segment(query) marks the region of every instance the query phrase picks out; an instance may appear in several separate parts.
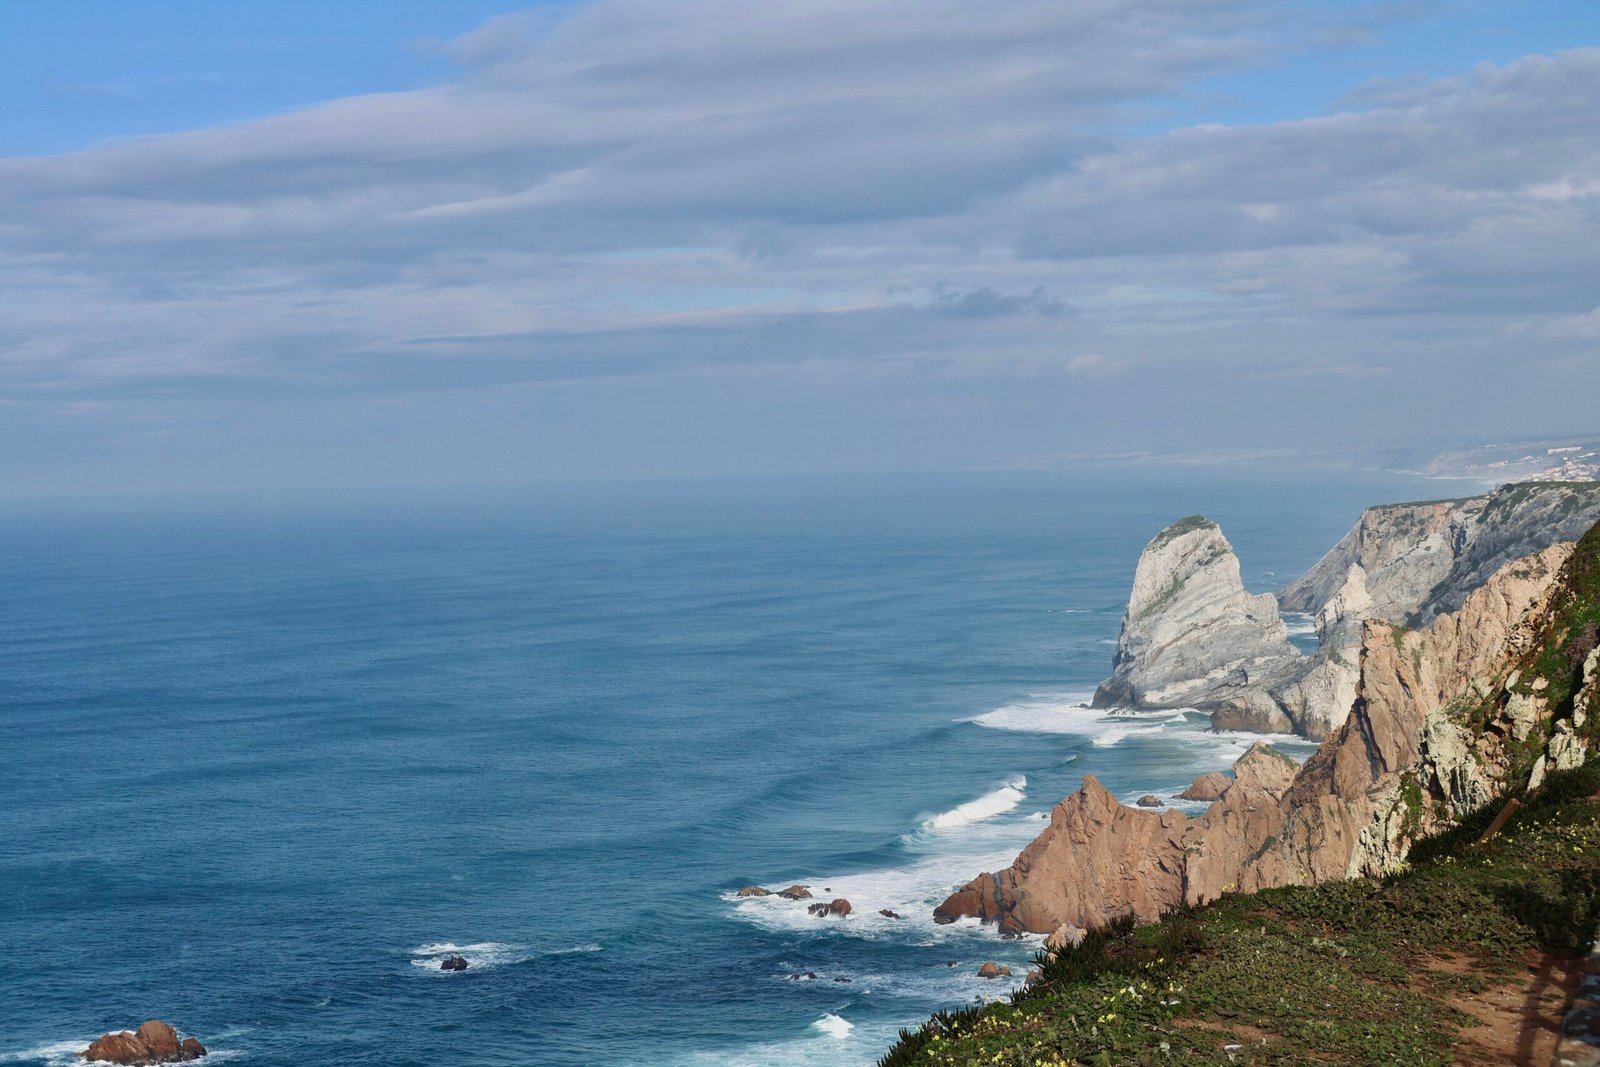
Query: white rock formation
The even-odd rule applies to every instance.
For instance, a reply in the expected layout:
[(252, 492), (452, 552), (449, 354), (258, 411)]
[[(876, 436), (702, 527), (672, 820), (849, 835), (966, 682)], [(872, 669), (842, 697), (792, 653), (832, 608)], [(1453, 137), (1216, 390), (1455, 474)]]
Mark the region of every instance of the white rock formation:
[(1216, 523), (1195, 515), (1167, 527), (1147, 545), (1139, 560), (1113, 663), (1113, 674), (1096, 690), (1095, 707), (1164, 708), (1191, 707), (1208, 710), (1226, 701), (1264, 699), (1265, 689), (1298, 673), (1305, 659), (1289, 642), (1272, 594), (1250, 595), (1242, 583), (1237, 557)]

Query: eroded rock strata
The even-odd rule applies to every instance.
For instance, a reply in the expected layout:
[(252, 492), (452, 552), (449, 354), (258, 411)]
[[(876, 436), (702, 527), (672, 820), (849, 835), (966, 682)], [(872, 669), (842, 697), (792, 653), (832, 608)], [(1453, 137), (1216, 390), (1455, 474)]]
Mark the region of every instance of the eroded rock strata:
[(1093, 928), (1129, 911), (1145, 921), (1185, 903), (1200, 903), (1233, 889), (1249, 890), (1378, 873), (1404, 861), (1412, 842), (1453, 823), (1556, 766), (1574, 766), (1588, 755), (1600, 704), (1600, 526), (1577, 545), (1559, 544), (1502, 567), (1452, 613), (1440, 615), (1422, 631), (1371, 619), (1362, 622), (1352, 713), (1301, 769), (1263, 743), (1255, 746), (1234, 765), (1235, 779), (1204, 814), (1191, 820), (1175, 810), (1143, 811), (1123, 806), (1092, 776), (1052, 811), (1049, 826), (1006, 869), (974, 878), (939, 906), (934, 917), (946, 922), (969, 916), (998, 923), (1003, 931), (1049, 933), (1066, 924)]

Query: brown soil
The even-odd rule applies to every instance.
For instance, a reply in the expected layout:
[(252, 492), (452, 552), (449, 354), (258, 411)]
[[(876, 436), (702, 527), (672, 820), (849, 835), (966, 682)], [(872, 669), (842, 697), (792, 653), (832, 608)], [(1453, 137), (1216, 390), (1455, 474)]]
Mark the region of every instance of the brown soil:
[(1529, 951), (1505, 962), (1510, 974), (1487, 974), (1476, 961), (1458, 956), (1432, 960), (1428, 969), (1444, 975), (1476, 975), (1486, 981), (1482, 992), (1457, 991), (1448, 998), (1453, 1006), (1480, 1020), (1480, 1025), (1463, 1028), (1455, 1046), (1462, 1064), (1485, 1067), (1508, 1064), (1544, 1067), (1552, 1062), (1565, 1009), (1582, 974), (1581, 959)]

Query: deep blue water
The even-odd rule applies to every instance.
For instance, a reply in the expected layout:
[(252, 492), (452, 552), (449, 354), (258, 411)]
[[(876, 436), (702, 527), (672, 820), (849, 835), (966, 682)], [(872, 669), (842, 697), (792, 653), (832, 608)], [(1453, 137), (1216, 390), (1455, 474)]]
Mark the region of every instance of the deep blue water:
[[(928, 911), (954, 884), (1008, 860), (1041, 826), (1037, 818), (1091, 770), (1122, 795), (1173, 789), (1232, 760), (1249, 739), (1211, 735), (1182, 717), (1121, 724), (1071, 709), (1105, 673), (1138, 551), (1165, 522), (1198, 510), (1222, 522), (1254, 590), (1278, 586), (1317, 560), (1368, 503), (1449, 494), (1413, 478), (1337, 471), (1188, 470), (1064, 476), (986, 475), (607, 487), (397, 499), (248, 499), (8, 507), (0, 530), (0, 940), (0, 1062), (63, 1063), (97, 1033), (162, 1016), (241, 1064), (866, 1064), (931, 1009), (1003, 992), (972, 974), (985, 958), (1021, 964), (1032, 950), (971, 926), (934, 927)], [(783, 901), (733, 902), (737, 886), (798, 881), (853, 900), (850, 920), (820, 920)], [(474, 963), (464, 974), (436, 970), (453, 945)]]

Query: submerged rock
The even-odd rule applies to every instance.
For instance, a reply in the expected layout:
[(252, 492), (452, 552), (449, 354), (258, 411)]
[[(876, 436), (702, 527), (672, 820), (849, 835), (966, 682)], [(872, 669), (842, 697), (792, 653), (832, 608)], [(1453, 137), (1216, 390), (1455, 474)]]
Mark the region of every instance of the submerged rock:
[(107, 1033), (78, 1054), (80, 1058), (93, 1062), (105, 1062), (123, 1065), (141, 1065), (188, 1061), (204, 1057), (208, 1052), (197, 1039), (191, 1037), (180, 1040), (175, 1029), (163, 1021), (151, 1019), (141, 1024), (137, 1031)]
[(901, 919), (904, 917), (889, 909), (885, 908), (886, 909), (880, 909), (879, 914), (886, 918), (897, 920)]

